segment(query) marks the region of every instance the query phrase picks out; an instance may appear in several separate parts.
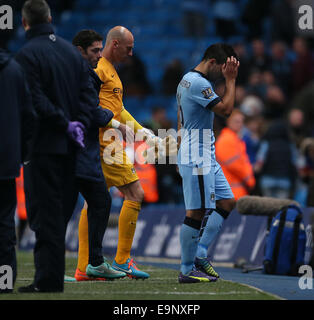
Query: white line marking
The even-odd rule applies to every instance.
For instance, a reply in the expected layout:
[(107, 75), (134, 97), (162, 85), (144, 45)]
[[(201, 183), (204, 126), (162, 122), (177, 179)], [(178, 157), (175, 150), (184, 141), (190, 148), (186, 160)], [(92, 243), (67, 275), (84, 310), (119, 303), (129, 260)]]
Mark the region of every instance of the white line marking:
[(229, 280), (225, 280), (224, 278), (224, 281), (236, 284), (240, 285), (239, 284), (244, 286), (255, 290), (261, 293), (263, 293), (273, 297), (280, 300), (286, 300), (286, 299), (279, 296), (275, 294), (269, 292), (263, 291), (263, 290), (253, 286), (246, 284), (242, 283)]
[[(111, 295), (135, 294), (143, 295), (149, 294), (154, 295), (158, 295), (162, 294), (163, 295), (227, 295), (252, 294), (259, 294), (256, 292), (247, 291), (243, 291), (237, 292), (239, 291), (221, 292), (173, 292), (169, 292), (149, 291), (121, 291), (117, 292), (111, 292)], [(76, 290), (75, 292), (71, 292), (71, 294), (86, 294), (86, 292), (84, 291), (78, 291)], [(104, 295), (106, 293), (102, 292), (93, 292), (92, 294)]]

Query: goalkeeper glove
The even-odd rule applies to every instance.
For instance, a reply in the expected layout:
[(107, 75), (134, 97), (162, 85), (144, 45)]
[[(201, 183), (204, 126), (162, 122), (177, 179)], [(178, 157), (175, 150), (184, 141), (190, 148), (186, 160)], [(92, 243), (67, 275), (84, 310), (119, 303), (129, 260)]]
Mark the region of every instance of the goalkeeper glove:
[(152, 146), (144, 151), (142, 155), (146, 159), (146, 163), (155, 163), (156, 161), (159, 157), (172, 156), (177, 155), (178, 149), (177, 141), (176, 140), (173, 136), (169, 135), (162, 139), (158, 137), (154, 137), (160, 139), (159, 141)]
[(156, 145), (157, 144), (161, 143), (162, 139), (158, 137), (150, 130), (146, 128), (141, 128), (143, 129), (139, 129), (137, 132), (136, 140), (138, 141), (142, 140), (146, 142), (151, 147)]

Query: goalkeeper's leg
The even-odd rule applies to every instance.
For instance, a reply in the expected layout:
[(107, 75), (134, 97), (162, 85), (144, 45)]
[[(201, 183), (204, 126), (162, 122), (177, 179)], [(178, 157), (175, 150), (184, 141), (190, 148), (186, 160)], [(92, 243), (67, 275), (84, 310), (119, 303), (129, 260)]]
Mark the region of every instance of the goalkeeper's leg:
[(86, 268), (88, 264), (89, 256), (89, 251), (88, 232), (88, 228), (87, 209), (87, 205), (85, 202), (83, 210), (82, 208), (79, 222), (78, 235), (79, 244), (78, 249), (78, 258), (77, 269), (76, 273), (81, 273), (85, 274)]
[(138, 179), (137, 181), (131, 183), (117, 188), (124, 194), (125, 198), (123, 205), (120, 211), (118, 233), (119, 231), (118, 244), (117, 251), (115, 259), (112, 266), (117, 270), (126, 272), (129, 277), (136, 278), (140, 278), (144, 279), (149, 277), (149, 274), (138, 269), (133, 259), (130, 258), (130, 253), (132, 245), (135, 232), (138, 215), (140, 211), (141, 207), (141, 203), (144, 196), (144, 192)]

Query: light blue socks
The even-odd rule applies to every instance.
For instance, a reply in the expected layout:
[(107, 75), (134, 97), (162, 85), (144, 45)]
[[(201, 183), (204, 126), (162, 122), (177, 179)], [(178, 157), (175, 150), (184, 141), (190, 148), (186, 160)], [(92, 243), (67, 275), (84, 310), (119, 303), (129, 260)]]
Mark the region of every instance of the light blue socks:
[(199, 237), (199, 234), (200, 230), (190, 226), (184, 223), (181, 228), (180, 234), (181, 254), (181, 267), (180, 271), (184, 274), (186, 275), (187, 274), (192, 270), (194, 263), (195, 254), (197, 249)]
[(196, 257), (203, 258), (207, 257), (209, 247), (215, 239), (217, 235), (221, 229), (224, 219), (220, 214), (215, 211), (212, 211), (207, 220), (207, 222), (197, 247), (196, 256)]

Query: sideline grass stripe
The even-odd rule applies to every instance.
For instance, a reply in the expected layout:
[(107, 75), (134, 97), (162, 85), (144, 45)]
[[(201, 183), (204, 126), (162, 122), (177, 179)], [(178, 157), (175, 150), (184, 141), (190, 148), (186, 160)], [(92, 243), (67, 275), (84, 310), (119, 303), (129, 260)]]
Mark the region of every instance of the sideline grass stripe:
[[(178, 270), (170, 269), (148, 265), (138, 265), (144, 272), (149, 270), (150, 278), (143, 281), (126, 278), (113, 281), (99, 281), (71, 282), (65, 283), (65, 289), (63, 293), (50, 293), (20, 294), (17, 289), (21, 286), (27, 285), (33, 281), (34, 269), (32, 252), (25, 252), (17, 251), (18, 271), (18, 275), (14, 291), (11, 295), (5, 294), (1, 296), (1, 300), (118, 300), (183, 300), (232, 300), (276, 300), (278, 298), (253, 288), (221, 279), (216, 282), (209, 283), (181, 284), (178, 283)], [(66, 275), (73, 276), (76, 268), (77, 261), (75, 257), (66, 257)]]
[[(143, 294), (158, 295), (162, 294), (169, 295), (233, 295), (252, 294), (253, 291), (240, 291), (220, 292), (218, 293), (212, 292), (171, 292), (151, 291), (118, 291), (114, 293), (115, 295), (130, 294)], [(88, 292), (84, 291), (77, 291), (77, 290), (71, 294), (88, 294)], [(92, 294), (103, 294), (104, 293), (96, 292)], [(259, 293), (255, 292), (253, 294), (257, 294)]]

